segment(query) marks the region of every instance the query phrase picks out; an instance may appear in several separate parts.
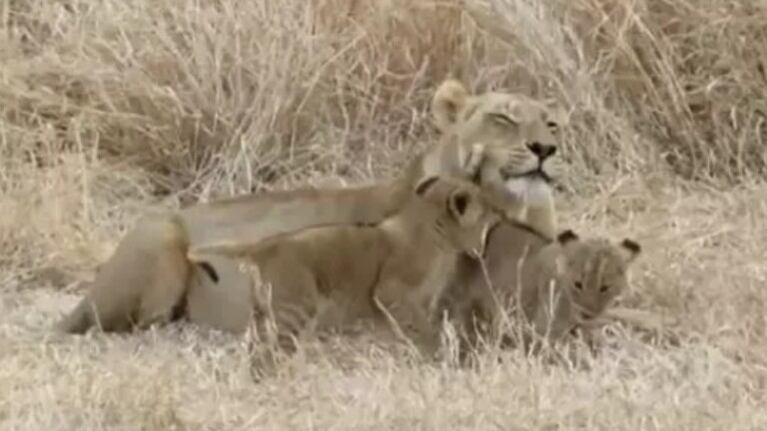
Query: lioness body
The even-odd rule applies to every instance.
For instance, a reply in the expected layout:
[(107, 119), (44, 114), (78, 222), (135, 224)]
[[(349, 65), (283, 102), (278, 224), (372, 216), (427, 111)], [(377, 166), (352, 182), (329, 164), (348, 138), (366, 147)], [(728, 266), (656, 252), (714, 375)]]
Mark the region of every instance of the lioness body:
[(380, 321), (389, 313), (405, 332), (427, 351), (436, 349), (437, 333), (431, 322), (431, 316), (437, 299), (453, 273), (460, 254), (483, 249), (486, 230), (499, 219), (494, 209), (484, 201), (479, 188), (470, 182), (430, 176), (418, 184), (412, 197), (399, 212), (376, 225), (357, 226), (349, 225), (310, 228), (284, 236), (268, 244), (223, 243), (192, 248), (190, 258), (193, 262), (208, 263), (211, 255), (243, 260), (258, 267), (261, 281), (271, 287), (270, 304), (259, 304), (271, 307), (279, 332), (292, 336), (306, 328), (325, 330), (340, 329), (364, 319)]
[[(248, 289), (226, 290), (208, 280), (198, 267), (176, 257), (186, 255), (189, 247), (227, 241), (251, 244), (279, 235), (323, 224), (377, 223), (401, 209), (416, 181), (429, 175), (440, 175), (473, 180), (484, 189), (495, 193), (498, 202), (505, 202), (507, 211), (522, 217), (542, 231), (554, 233), (555, 217), (549, 182), (555, 171), (557, 142), (550, 129), (561, 121), (558, 112), (524, 96), (501, 93), (469, 95), (465, 88), (455, 81), (445, 81), (435, 93), (432, 108), (437, 125), (443, 133), (442, 139), (414, 158), (395, 179), (368, 186), (327, 190), (305, 189), (263, 193), (197, 205), (164, 217), (144, 218), (122, 239), (112, 257), (104, 264), (105, 270), (97, 273), (89, 291), (75, 310), (60, 322), (58, 328), (66, 332), (81, 333), (97, 321), (105, 331), (126, 329), (134, 325), (141, 327), (169, 320), (174, 314), (169, 298), (175, 298), (174, 305), (186, 302), (186, 312), (192, 321), (223, 329), (244, 330), (248, 320), (221, 316), (247, 316), (248, 296), (225, 300), (217, 295), (228, 295)], [(232, 270), (233, 266), (220, 261), (210, 264), (221, 273), (221, 278), (247, 284)], [(164, 299), (151, 306), (157, 311), (143, 316), (137, 308), (139, 303), (149, 303), (152, 296)], [(221, 304), (241, 304), (242, 308), (230, 312), (215, 310)], [(171, 240), (171, 233), (160, 233), (167, 230), (180, 238)], [(146, 292), (153, 292), (150, 297), (142, 298)], [(124, 298), (141, 298), (129, 302)]]
[(553, 341), (559, 340), (576, 326), (601, 317), (616, 296), (622, 292), (627, 284), (627, 267), (640, 252), (640, 246), (627, 238), (617, 245), (603, 238), (581, 239), (571, 231), (564, 231), (554, 240), (524, 225), (511, 222), (501, 222), (488, 234), (485, 258), (486, 274), (479, 262), (464, 259), (460, 262), (454, 279), (442, 299), (440, 309), (448, 312), (461, 331), (464, 342), (475, 348), (478, 335), (497, 337), (506, 314), (516, 306), (538, 335)]

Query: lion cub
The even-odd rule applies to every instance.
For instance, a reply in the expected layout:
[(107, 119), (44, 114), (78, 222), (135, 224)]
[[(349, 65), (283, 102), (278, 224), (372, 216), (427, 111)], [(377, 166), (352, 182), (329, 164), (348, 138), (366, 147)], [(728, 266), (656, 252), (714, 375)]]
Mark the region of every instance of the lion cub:
[(478, 335), (497, 336), (506, 312), (516, 307), (531, 325), (535, 333), (552, 341), (557, 341), (580, 325), (586, 326), (604, 313), (616, 297), (627, 287), (627, 268), (641, 252), (641, 245), (628, 238), (617, 244), (600, 237), (583, 239), (570, 230), (562, 231), (554, 241), (523, 224), (508, 221), (496, 225), (488, 234), (485, 259), (486, 273), (478, 261), (465, 259), (460, 262), (455, 277), (440, 301), (439, 310), (446, 312), (459, 329), (462, 342), (476, 348)]
[(310, 228), (250, 245), (238, 243), (220, 244), (194, 248), (189, 254), (190, 261), (204, 263), (209, 256), (233, 257), (257, 266), (261, 281), (270, 286), (271, 311), (279, 336), (291, 337), (305, 329), (338, 329), (358, 321), (387, 322), (393, 317), (400, 329), (429, 354), (436, 349), (439, 337), (430, 317), (437, 299), (448, 282), (462, 253), (482, 252), (487, 230), (501, 218), (476, 185), (466, 181), (432, 175), (418, 182), (411, 196), (401, 211), (376, 225), (333, 225)]

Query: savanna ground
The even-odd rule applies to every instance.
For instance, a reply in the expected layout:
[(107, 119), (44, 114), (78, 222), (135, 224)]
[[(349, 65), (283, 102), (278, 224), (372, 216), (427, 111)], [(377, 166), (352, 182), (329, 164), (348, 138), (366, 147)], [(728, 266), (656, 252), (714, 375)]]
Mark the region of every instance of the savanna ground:
[[(767, 238), (767, 118), (767, 9), (761, 0), (484, 0), (385, 0), (182, 1), (0, 0), (0, 397), (0, 429), (442, 429), (511, 430), (764, 429), (766, 424), (767, 344), (766, 326)], [(569, 165), (558, 194), (561, 224), (584, 233), (636, 238), (645, 247), (622, 303), (676, 318), (672, 330), (680, 339), (676, 347), (645, 342), (635, 333), (616, 328), (598, 357), (583, 357), (589, 367), (552, 366), (514, 351), (488, 353), (473, 370), (412, 362), (368, 343), (343, 340), (299, 356), (278, 376), (256, 385), (250, 380), (244, 339), (179, 324), (132, 336), (96, 335), (49, 340), (49, 327), (79, 299), (78, 281), (88, 279), (139, 215), (158, 207), (174, 207), (238, 193), (308, 184), (349, 184), (389, 176), (433, 134), (426, 108), (433, 89), (446, 76), (457, 77), (479, 92), (496, 87), (559, 100), (570, 113), (570, 126), (562, 132), (563, 154)]]

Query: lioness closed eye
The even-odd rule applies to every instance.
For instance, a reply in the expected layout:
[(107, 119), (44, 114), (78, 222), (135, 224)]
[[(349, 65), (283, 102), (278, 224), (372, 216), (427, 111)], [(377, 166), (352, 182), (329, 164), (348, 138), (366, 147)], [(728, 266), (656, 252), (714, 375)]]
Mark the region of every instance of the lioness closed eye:
[(408, 336), (428, 354), (437, 348), (438, 337), (430, 318), (436, 300), (452, 273), (460, 253), (483, 250), (487, 229), (499, 219), (497, 212), (485, 202), (479, 188), (470, 182), (439, 177), (429, 177), (416, 186), (412, 197), (401, 211), (373, 226), (358, 226), (348, 225), (311, 228), (283, 236), (276, 240), (248, 245), (240, 242), (196, 247), (190, 251), (189, 258), (194, 262), (205, 262), (209, 256), (220, 256), (242, 260), (258, 266), (261, 280), (271, 286), (271, 304), (256, 304), (263, 308), (270, 305), (284, 347), (288, 347), (290, 339), (308, 328), (321, 329), (339, 329), (363, 319), (388, 325), (387, 312)]
[(229, 259), (219, 258), (209, 262), (229, 289), (220, 289), (200, 267), (191, 264), (186, 257), (189, 248), (226, 241), (250, 244), (278, 235), (326, 224), (376, 223), (398, 212), (404, 205), (418, 180), (432, 174), (475, 181), (483, 190), (492, 192), (506, 212), (518, 214), (543, 232), (553, 235), (556, 229), (550, 181), (557, 176), (558, 146), (555, 131), (565, 121), (561, 110), (522, 95), (496, 92), (471, 95), (462, 84), (449, 79), (438, 87), (432, 102), (432, 112), (442, 137), (417, 156), (395, 178), (368, 186), (322, 190), (302, 189), (261, 193), (191, 206), (175, 213), (143, 218), (119, 243), (113, 255), (102, 266), (85, 297), (57, 326), (62, 332), (81, 333), (97, 323), (104, 331), (126, 330), (169, 320), (179, 308), (193, 321), (226, 330), (241, 331), (247, 326), (250, 297), (249, 282)]
[(627, 287), (627, 268), (641, 252), (641, 246), (628, 238), (616, 244), (599, 237), (583, 239), (570, 230), (563, 231), (553, 241), (528, 226), (512, 222), (501, 222), (488, 234), (485, 260), (488, 269), (487, 280), (478, 263), (466, 260), (460, 262), (456, 276), (441, 300), (440, 309), (446, 310), (463, 334), (465, 343), (475, 348), (477, 335), (496, 335), (503, 316), (514, 304), (521, 305), (521, 310), (538, 335), (547, 337), (551, 341), (556, 341), (576, 326), (601, 316), (611, 303)]

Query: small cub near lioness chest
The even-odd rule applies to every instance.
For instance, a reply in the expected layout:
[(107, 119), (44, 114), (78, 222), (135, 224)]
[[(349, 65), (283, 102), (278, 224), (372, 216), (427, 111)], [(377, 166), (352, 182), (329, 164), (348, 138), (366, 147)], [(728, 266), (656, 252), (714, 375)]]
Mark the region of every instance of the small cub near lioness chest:
[(600, 237), (582, 239), (569, 229), (561, 233), (552, 241), (524, 224), (507, 221), (496, 225), (488, 234), (485, 254), (486, 274), (479, 262), (466, 259), (460, 261), (455, 276), (440, 302), (439, 310), (447, 312), (453, 322), (458, 326), (464, 344), (476, 347), (478, 336), (498, 337), (506, 313), (516, 307), (532, 326), (535, 333), (555, 342), (581, 324), (585, 325), (603, 314), (617, 296), (627, 287), (627, 268), (641, 251), (640, 245), (628, 238), (617, 244)]
[(257, 266), (263, 283), (271, 286), (271, 310), (279, 335), (285, 336), (283, 342), (306, 328), (325, 330), (339, 329), (362, 320), (388, 324), (386, 319), (390, 316), (395, 319), (401, 330), (429, 354), (438, 346), (438, 332), (432, 325), (430, 315), (437, 299), (453, 273), (460, 253), (482, 252), (487, 230), (501, 218), (479, 187), (467, 181), (435, 176), (426, 178), (417, 184), (410, 199), (401, 211), (376, 225), (336, 225), (312, 228), (277, 238), (248, 245), (240, 242), (208, 245), (192, 249), (189, 254), (190, 261), (201, 263), (211, 256), (235, 258)]

